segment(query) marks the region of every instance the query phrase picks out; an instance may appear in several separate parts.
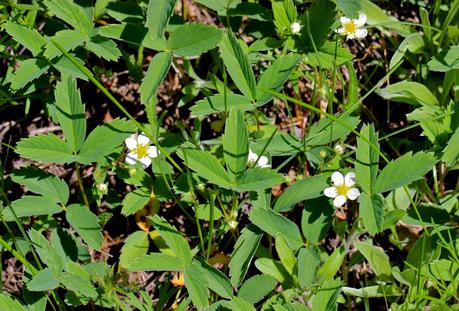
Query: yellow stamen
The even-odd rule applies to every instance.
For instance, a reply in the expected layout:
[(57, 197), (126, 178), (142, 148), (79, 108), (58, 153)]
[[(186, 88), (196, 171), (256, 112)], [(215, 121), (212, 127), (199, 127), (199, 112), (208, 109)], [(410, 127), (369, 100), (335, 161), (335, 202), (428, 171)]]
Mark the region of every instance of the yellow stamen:
[(356, 32), (357, 28), (356, 23), (355, 25), (354, 21), (350, 21), (348, 22), (343, 24), (344, 32), (347, 34), (352, 34)]
[(133, 153), (135, 153), (139, 159), (142, 158), (147, 157), (148, 155), (148, 151), (149, 145), (144, 145), (138, 144), (134, 150), (133, 149)]
[(346, 196), (349, 189), (349, 187), (344, 184), (343, 185), (335, 186), (336, 190), (338, 194), (338, 195), (342, 195)]

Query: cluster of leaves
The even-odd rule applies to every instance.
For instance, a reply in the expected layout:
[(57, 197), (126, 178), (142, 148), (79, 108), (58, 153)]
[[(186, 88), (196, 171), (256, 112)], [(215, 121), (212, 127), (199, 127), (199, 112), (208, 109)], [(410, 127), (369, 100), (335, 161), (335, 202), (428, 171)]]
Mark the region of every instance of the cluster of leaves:
[[(1, 177), (2, 193), (0, 252), (9, 252), (24, 265), (22, 299), (0, 292), (0, 305), (12, 310), (35, 310), (60, 309), (91, 304), (114, 309), (159, 310), (173, 305), (179, 310), (193, 307), (210, 310), (336, 310), (340, 304), (369, 308), (372, 301), (382, 299), (393, 310), (413, 310), (428, 306), (433, 310), (442, 310), (458, 301), (457, 182), (452, 176), (458, 168), (459, 37), (458, 20), (459, 0), (419, 8), (420, 24), (401, 23), (369, 0), (315, 0), (310, 6), (291, 0), (274, 0), (267, 4), (229, 0), (195, 0), (215, 17), (220, 26), (187, 21), (186, 1), (182, 2), (182, 16), (175, 15), (176, 0), (127, 1), (105, 0), (94, 1), (38, 0), (31, 4), (3, 3), (1, 26), (6, 32), (0, 44), (9, 65), (0, 82), (0, 106), (18, 102), (43, 106), (50, 119), (61, 127), (62, 135), (42, 134), (19, 139), (13, 150), (30, 164)], [(380, 31), (392, 37), (393, 54), (384, 77), (368, 86), (358, 80), (353, 55), (334, 31), (339, 24), (339, 12), (353, 19), (364, 12), (376, 39)], [(90, 60), (96, 57), (108, 63), (122, 58), (134, 80), (140, 81), (139, 98), (148, 120), (141, 124), (93, 75)], [(164, 129), (157, 114), (157, 92), (174, 63), (189, 78), (178, 106), (189, 110), (193, 127), (177, 121), (176, 128)], [(359, 113), (367, 111), (363, 100), (374, 92), (394, 106), (408, 104), (406, 119), (411, 124), (393, 133), (382, 133), (374, 123), (364, 124)], [(87, 133), (87, 114), (76, 81), (96, 86), (126, 117), (111, 120)], [(333, 171), (354, 167), (361, 194), (358, 201), (337, 210), (323, 194)], [(104, 228), (113, 214), (136, 220), (141, 230), (130, 231), (114, 264), (95, 259), (94, 252), (104, 254)], [(123, 163), (125, 139), (137, 132), (144, 132), (161, 152), (148, 169)], [(148, 293), (127, 281), (127, 273), (142, 271), (168, 272), (183, 276), (186, 293), (173, 286), (168, 278), (158, 290), (155, 307)], [(70, 195), (69, 183), (37, 167), (39, 163), (73, 166), (79, 185), (76, 195)], [(264, 112), (275, 110), (275, 100), (284, 100), (291, 120), (290, 131), (281, 131), (279, 125)], [(180, 212), (192, 229), (183, 233), (158, 214), (165, 204)], [(308, 124), (301, 128), (295, 125), (289, 108), (308, 112)], [(10, 202), (7, 187), (19, 183), (30, 193)], [(211, 60), (211, 70), (202, 78), (195, 71), (203, 54)], [(419, 126), (423, 135), (414, 142), (401, 139), (400, 134)], [(92, 187), (86, 187), (80, 173), (81, 167), (93, 167)], [(392, 258), (379, 246), (381, 239), (402, 254), (407, 258)], [(312, 84), (307, 104), (300, 100), (306, 91), (298, 83), (305, 78)], [(365, 272), (365, 281), (359, 280), (354, 268), (368, 264), (372, 272)], [(217, 136), (210, 138), (202, 126), (211, 119)], [(352, 151), (338, 152), (334, 146), (355, 142)], [(256, 165), (262, 155), (271, 158), (270, 168)], [(403, 228), (421, 227), (419, 235), (404, 235)], [(274, 197), (271, 188), (284, 184), (283, 193)], [(144, 54), (153, 55), (144, 74)], [(294, 180), (286, 175), (286, 167), (297, 172)], [(248, 160), (251, 150), (259, 156), (255, 163)], [(296, 34), (291, 31), (294, 22), (302, 26)], [(382, 140), (395, 152), (382, 150)], [(381, 88), (392, 77), (399, 81)], [(116, 194), (128, 184), (129, 193)], [(109, 176), (116, 181), (117, 189), (112, 189)], [(360, 98), (359, 89), (369, 90)], [(219, 271), (213, 263), (224, 264)], [(224, 252), (228, 260), (218, 258)]]

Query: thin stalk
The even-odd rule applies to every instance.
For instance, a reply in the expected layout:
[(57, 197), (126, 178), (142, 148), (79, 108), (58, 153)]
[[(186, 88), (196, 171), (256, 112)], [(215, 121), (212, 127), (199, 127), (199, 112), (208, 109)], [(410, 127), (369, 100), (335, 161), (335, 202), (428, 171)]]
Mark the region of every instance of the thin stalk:
[(206, 259), (209, 260), (211, 252), (213, 238), (214, 224), (214, 198), (213, 194), (210, 194), (209, 205), (210, 209), (209, 222), (208, 239), (207, 241), (208, 243), (207, 248), (207, 252)]
[(77, 173), (77, 177), (80, 190), (82, 194), (82, 196), (84, 203), (88, 208), (90, 207), (88, 198), (85, 191), (82, 179), (81, 173), (79, 167), (79, 163), (77, 162), (75, 162), (75, 169)]

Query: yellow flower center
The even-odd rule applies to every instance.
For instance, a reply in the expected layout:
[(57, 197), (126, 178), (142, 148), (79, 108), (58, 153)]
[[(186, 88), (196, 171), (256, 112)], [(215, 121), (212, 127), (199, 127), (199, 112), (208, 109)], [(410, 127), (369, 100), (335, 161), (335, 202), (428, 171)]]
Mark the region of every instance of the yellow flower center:
[(133, 153), (137, 155), (138, 158), (143, 158), (148, 156), (148, 151), (149, 145), (144, 145), (138, 144), (134, 150), (133, 149)]
[(352, 34), (356, 32), (357, 28), (356, 23), (355, 25), (354, 21), (350, 21), (348, 22), (343, 24), (343, 26), (345, 33), (350, 34)]
[(339, 196), (340, 195), (346, 196), (349, 189), (349, 187), (344, 184), (343, 185), (335, 186), (336, 190)]

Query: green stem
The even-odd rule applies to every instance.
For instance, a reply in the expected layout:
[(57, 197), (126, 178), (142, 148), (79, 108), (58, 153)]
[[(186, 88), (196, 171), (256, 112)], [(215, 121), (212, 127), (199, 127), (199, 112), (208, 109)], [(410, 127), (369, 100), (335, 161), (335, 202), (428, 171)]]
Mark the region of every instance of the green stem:
[(79, 163), (77, 162), (75, 162), (75, 169), (77, 173), (77, 177), (80, 190), (81, 191), (84, 203), (88, 208), (90, 207), (88, 198), (87, 197), (84, 187), (81, 174), (79, 167)]
[(211, 252), (213, 238), (214, 224), (214, 198), (213, 194), (211, 194), (209, 200), (210, 213), (209, 218), (209, 225), (208, 238), (207, 255), (206, 257), (208, 261), (209, 260)]
[(0, 236), (0, 245), (1, 245), (22, 263), (26, 268), (30, 270), (33, 275), (37, 274), (39, 272), (22, 254), (15, 250), (4, 240), (2, 236)]

